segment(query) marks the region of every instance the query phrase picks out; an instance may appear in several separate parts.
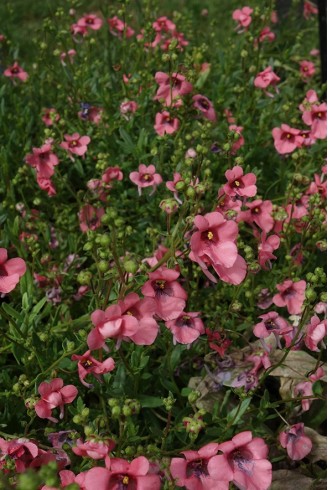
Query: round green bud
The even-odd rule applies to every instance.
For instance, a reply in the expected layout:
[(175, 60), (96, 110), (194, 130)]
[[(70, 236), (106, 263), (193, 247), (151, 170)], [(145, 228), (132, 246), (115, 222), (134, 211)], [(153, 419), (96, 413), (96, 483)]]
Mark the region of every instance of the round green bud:
[(124, 260), (123, 265), (125, 271), (129, 273), (134, 274), (137, 272), (138, 268), (138, 264), (132, 259), (127, 259), (129, 260)]
[(181, 190), (185, 189), (185, 185), (186, 185), (184, 181), (178, 181), (175, 186), (176, 190), (179, 191), (183, 191)]
[(119, 418), (121, 414), (121, 408), (118, 406), (114, 406), (113, 408), (112, 406), (111, 413), (113, 418)]
[(111, 242), (111, 239), (109, 235), (107, 234), (103, 235), (102, 236), (100, 239), (100, 245), (104, 248), (109, 246)]
[(102, 260), (97, 263), (99, 271), (103, 273), (107, 272), (109, 270), (110, 266), (107, 260)]
[(77, 277), (77, 280), (79, 284), (84, 285), (90, 285), (92, 274), (90, 271), (84, 270), (86, 271), (80, 271)]
[(125, 405), (122, 408), (122, 412), (125, 417), (131, 416), (132, 415), (132, 411), (131, 408)]

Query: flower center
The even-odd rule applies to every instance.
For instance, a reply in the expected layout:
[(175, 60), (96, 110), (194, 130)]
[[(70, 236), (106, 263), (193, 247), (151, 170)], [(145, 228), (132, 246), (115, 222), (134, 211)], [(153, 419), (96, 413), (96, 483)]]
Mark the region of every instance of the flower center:
[(70, 142), (70, 146), (72, 147), (76, 147), (78, 143), (77, 140), (73, 140), (75, 141)]
[(88, 369), (92, 367), (93, 366), (93, 362), (91, 360), (87, 360), (81, 363), (81, 365), (86, 369)]
[(288, 133), (286, 136), (287, 139), (290, 139), (291, 138), (291, 134)]
[(151, 177), (149, 174), (144, 174), (141, 179), (142, 180), (147, 182), (148, 181), (152, 178)]
[(237, 450), (232, 453), (232, 458), (234, 466), (248, 475), (252, 475), (252, 471), (254, 466), (254, 462), (250, 459), (250, 455), (246, 454), (246, 453), (239, 450)]
[(211, 240), (212, 240), (214, 236), (212, 232), (210, 230), (207, 235), (208, 239)]
[(234, 181), (234, 186), (236, 187), (240, 187), (240, 182), (237, 180)]
[(320, 120), (322, 116), (322, 114), (320, 111), (318, 114), (317, 112), (317, 116)]
[(253, 211), (255, 214), (259, 214), (260, 210), (257, 206), (256, 208), (253, 209)]
[(164, 290), (165, 288), (165, 281), (158, 280), (157, 282), (156, 280), (156, 285), (159, 289)]
[(204, 475), (209, 475), (207, 468), (207, 460), (201, 459), (199, 460), (194, 460), (187, 464), (187, 470), (186, 468), (187, 477), (195, 476), (199, 478), (200, 477)]
[(129, 481), (129, 477), (128, 476), (124, 476), (122, 480), (122, 482), (124, 485), (128, 485)]
[(7, 277), (8, 275), (8, 274), (4, 267), (2, 266), (0, 266), (0, 277)]
[(201, 99), (198, 101), (200, 106), (205, 110), (208, 110), (210, 108), (210, 104), (204, 99)]

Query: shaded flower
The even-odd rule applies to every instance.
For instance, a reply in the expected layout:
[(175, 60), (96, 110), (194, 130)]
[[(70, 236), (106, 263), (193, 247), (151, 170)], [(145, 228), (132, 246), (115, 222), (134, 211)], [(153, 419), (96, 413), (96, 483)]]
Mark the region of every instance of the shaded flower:
[(244, 431), (233, 437), (232, 440), (219, 444), (218, 450), (224, 454), (214, 456), (211, 463), (213, 466), (213, 477), (221, 475), (221, 465), (226, 466), (227, 462), (231, 470), (227, 475), (237, 487), (242, 490), (266, 490), (270, 487), (272, 479), (272, 464), (266, 459), (269, 451), (269, 449), (262, 438), (253, 438), (251, 431)]
[(155, 119), (154, 129), (159, 136), (163, 136), (166, 134), (171, 134), (175, 132), (179, 129), (180, 121), (176, 118), (171, 118), (169, 112), (165, 111), (156, 114)]
[(59, 422), (56, 418), (52, 417), (52, 410), (58, 407), (60, 410), (60, 419), (64, 418), (64, 405), (72, 402), (76, 398), (78, 391), (74, 385), (68, 385), (64, 386), (64, 381), (60, 378), (56, 378), (49, 382), (42, 382), (37, 389), (42, 399), (36, 403), (35, 408), (36, 414), (41, 418), (45, 418), (53, 422)]
[(163, 180), (160, 174), (156, 173), (156, 170), (154, 165), (147, 166), (143, 164), (139, 164), (138, 170), (130, 173), (129, 177), (132, 182), (138, 186), (138, 192), (140, 196), (142, 192), (142, 188), (153, 187), (152, 193), (155, 192), (156, 188)]
[(217, 120), (216, 114), (212, 103), (208, 98), (202, 95), (198, 94), (194, 96), (193, 95), (192, 99), (194, 102), (193, 106), (202, 113), (203, 116), (207, 119), (213, 122)]
[(88, 388), (92, 388), (93, 385), (85, 382), (85, 379), (88, 374), (93, 374), (96, 379), (100, 382), (102, 382), (101, 375), (105, 374), (114, 370), (115, 366), (115, 362), (111, 357), (102, 362), (98, 361), (91, 355), (91, 350), (87, 350), (82, 356), (73, 354), (71, 358), (74, 361), (78, 361), (78, 370), (79, 378), (82, 384)]
[(21, 277), (25, 274), (26, 270), (26, 265), (25, 261), (21, 258), (17, 257), (17, 258), (8, 259), (8, 254), (6, 248), (0, 248), (0, 293), (4, 293), (6, 294), (12, 291), (16, 286), (20, 280)]
[(279, 434), (279, 441), (282, 447), (286, 449), (289, 457), (294, 461), (298, 461), (304, 458), (311, 452), (312, 448), (312, 443), (311, 439), (304, 434), (304, 423), (299, 423), (289, 427)]
[(297, 314), (301, 313), (303, 303), (305, 299), (306, 281), (302, 280), (294, 282), (290, 279), (286, 279), (282, 284), (277, 284), (276, 288), (278, 289), (279, 293), (273, 296), (273, 302), (276, 306), (281, 307), (286, 306), (289, 313), (292, 314)]
[(199, 336), (205, 332), (204, 327), (202, 320), (198, 318), (199, 312), (182, 312), (176, 319), (165, 322), (166, 327), (172, 332), (173, 336), (173, 344), (176, 345), (176, 343), (186, 344), (190, 344), (196, 340)]
[(6, 69), (3, 74), (7, 77), (13, 80), (17, 78), (18, 79), (24, 82), (28, 79), (28, 73), (23, 70), (18, 64), (17, 62), (14, 62), (14, 64)]
[(274, 128), (272, 131), (272, 135), (274, 139), (274, 145), (279, 154), (287, 154), (293, 152), (297, 148), (301, 146), (303, 142), (303, 138), (300, 134), (300, 130), (298, 129), (292, 128), (286, 124), (282, 124), (280, 128)]

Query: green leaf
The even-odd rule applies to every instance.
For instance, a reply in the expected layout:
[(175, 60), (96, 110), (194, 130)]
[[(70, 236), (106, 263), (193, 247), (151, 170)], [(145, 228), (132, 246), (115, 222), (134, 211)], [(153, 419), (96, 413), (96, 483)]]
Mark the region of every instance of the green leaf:
[(11, 317), (17, 320), (21, 321), (22, 319), (22, 315), (13, 308), (8, 304), (7, 303), (3, 303), (2, 306), (3, 310)]
[(248, 408), (252, 399), (253, 398), (247, 398), (244, 400), (228, 414), (227, 419), (228, 423), (232, 425), (237, 425), (237, 424)]
[(152, 396), (144, 395), (139, 395), (138, 400), (140, 401), (142, 409), (143, 408), (154, 408), (158, 407), (163, 406), (163, 401), (161, 398)]

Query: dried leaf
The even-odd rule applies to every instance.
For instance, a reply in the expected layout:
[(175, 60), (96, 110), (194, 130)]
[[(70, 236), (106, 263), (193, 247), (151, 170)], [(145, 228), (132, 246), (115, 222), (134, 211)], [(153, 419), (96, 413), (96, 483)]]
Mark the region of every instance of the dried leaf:
[(313, 490), (313, 486), (314, 480), (296, 471), (287, 470), (283, 469), (284, 470), (279, 470), (273, 471), (273, 479), (271, 487), (270, 485), (270, 490), (293, 490), (297, 489), (306, 490)]
[[(290, 351), (287, 356), (283, 363), (272, 371), (271, 371), (270, 375), (273, 376), (303, 380), (306, 375), (311, 371), (315, 370), (317, 364), (317, 360), (305, 351)], [(270, 356), (272, 364), (273, 365), (280, 362), (284, 355), (284, 351), (279, 350), (275, 350)], [(327, 381), (326, 375), (320, 380)], [(323, 369), (324, 369), (326, 373), (326, 365), (322, 365)]]
[(308, 427), (304, 427), (304, 431), (307, 436), (312, 440), (313, 446), (311, 452), (307, 457), (312, 462), (323, 461), (327, 461), (327, 437), (321, 435), (313, 429)]

